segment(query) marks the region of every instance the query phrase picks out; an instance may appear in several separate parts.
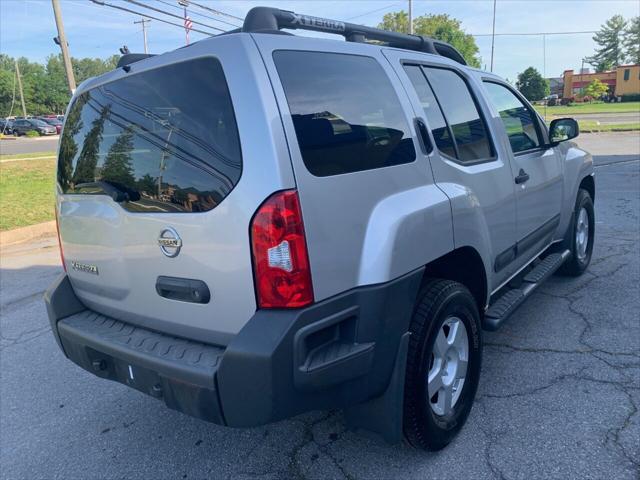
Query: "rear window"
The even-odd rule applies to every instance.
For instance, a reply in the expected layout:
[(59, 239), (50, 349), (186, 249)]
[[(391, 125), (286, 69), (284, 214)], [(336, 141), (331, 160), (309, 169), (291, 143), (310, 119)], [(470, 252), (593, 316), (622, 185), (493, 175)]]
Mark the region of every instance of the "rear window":
[(307, 169), (315, 176), (327, 176), (367, 170), (413, 162), (416, 155), (408, 124), (398, 98), (385, 72), (375, 59), (369, 57), (328, 53), (293, 51), (276, 51), (273, 55), (290, 110), (303, 160)]
[(58, 183), (65, 194), (106, 194), (120, 202), (124, 209), (137, 212), (197, 212), (211, 210), (225, 198), (240, 179), (242, 164), (238, 133), (230, 96), (221, 65), (218, 60), (208, 57), (171, 65), (129, 76), (97, 87), (77, 97), (69, 111), (60, 144), (58, 171)]

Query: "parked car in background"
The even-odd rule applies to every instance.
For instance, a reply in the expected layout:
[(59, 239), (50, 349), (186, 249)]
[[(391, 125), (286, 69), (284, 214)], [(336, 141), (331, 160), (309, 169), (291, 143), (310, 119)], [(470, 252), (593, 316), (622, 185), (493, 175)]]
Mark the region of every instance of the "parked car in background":
[(55, 127), (57, 132), (55, 133), (60, 134), (62, 127), (63, 123), (55, 116), (51, 117), (41, 117), (40, 120), (41, 120), (47, 124)]
[(57, 115), (56, 117), (59, 121), (64, 122), (65, 116), (63, 115)]
[(47, 123), (39, 119), (31, 118), (26, 119), (22, 119), (16, 120), (13, 124), (13, 133), (18, 136), (24, 135), (29, 131), (36, 131), (40, 135), (55, 135), (57, 131), (55, 126), (47, 124)]
[(11, 120), (7, 119), (0, 119), (0, 133), (7, 134), (12, 134), (13, 132), (13, 123)]

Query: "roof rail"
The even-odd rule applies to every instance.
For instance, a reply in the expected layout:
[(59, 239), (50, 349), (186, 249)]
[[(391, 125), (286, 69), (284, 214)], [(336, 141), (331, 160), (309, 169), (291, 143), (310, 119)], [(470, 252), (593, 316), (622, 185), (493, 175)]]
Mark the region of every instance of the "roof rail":
[(466, 62), (460, 52), (448, 43), (433, 39), (429, 37), (399, 33), (340, 21), (294, 13), (294, 12), (267, 7), (254, 7), (249, 11), (244, 20), (242, 31), (254, 33), (274, 33), (284, 28), (316, 31), (341, 35), (348, 41), (365, 43), (368, 39), (384, 42), (393, 47), (424, 52), (444, 56), (464, 65)]

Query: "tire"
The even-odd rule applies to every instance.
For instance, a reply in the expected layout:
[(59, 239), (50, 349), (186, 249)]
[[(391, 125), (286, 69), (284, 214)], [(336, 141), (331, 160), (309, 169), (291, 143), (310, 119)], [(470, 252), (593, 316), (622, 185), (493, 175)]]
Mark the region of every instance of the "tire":
[[(406, 439), (412, 446), (428, 450), (440, 450), (450, 443), (465, 423), (473, 403), (480, 375), (482, 351), (481, 324), (475, 299), (463, 284), (447, 280), (430, 280), (421, 290), (410, 326), (411, 335), (408, 348), (403, 417), (403, 428)], [(464, 343), (459, 338), (466, 338), (466, 355), (467, 363), (466, 374), (461, 384), (458, 377), (462, 365), (459, 359), (464, 359)], [(430, 396), (428, 379), (431, 375), (431, 390), (437, 392)], [(450, 409), (445, 405), (448, 397), (450, 402)], [(451, 397), (446, 396), (445, 390), (451, 392)], [(436, 339), (440, 347), (436, 347)], [(439, 389), (438, 377), (441, 383)]]
[[(568, 234), (569, 236), (566, 242), (570, 251), (570, 256), (565, 262), (559, 270), (559, 274), (570, 276), (580, 276), (588, 267), (591, 261), (594, 241), (595, 227), (595, 218), (593, 201), (589, 193), (584, 189), (579, 189), (577, 196), (571, 225)], [(588, 228), (587, 233), (584, 232), (584, 224)], [(583, 238), (587, 245), (581, 243)], [(582, 216), (586, 214), (586, 219)]]

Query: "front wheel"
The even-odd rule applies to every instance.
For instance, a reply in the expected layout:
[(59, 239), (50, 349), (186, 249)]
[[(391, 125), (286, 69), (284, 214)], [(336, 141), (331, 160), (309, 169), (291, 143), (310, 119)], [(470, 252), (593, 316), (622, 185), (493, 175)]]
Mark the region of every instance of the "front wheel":
[(579, 189), (574, 210), (573, 221), (569, 231), (570, 237), (568, 242), (571, 255), (565, 262), (561, 268), (559, 273), (570, 276), (579, 276), (586, 270), (589, 265), (591, 260), (594, 242), (595, 226), (595, 218), (593, 201), (587, 190), (583, 189)]
[(473, 403), (479, 380), (482, 352), (480, 318), (475, 300), (466, 287), (459, 283), (447, 280), (432, 280), (427, 283), (420, 292), (416, 309), (410, 325), (410, 338), (406, 371), (403, 429), (408, 442), (413, 446), (429, 450), (438, 450), (446, 446), (460, 430), (467, 419)]

